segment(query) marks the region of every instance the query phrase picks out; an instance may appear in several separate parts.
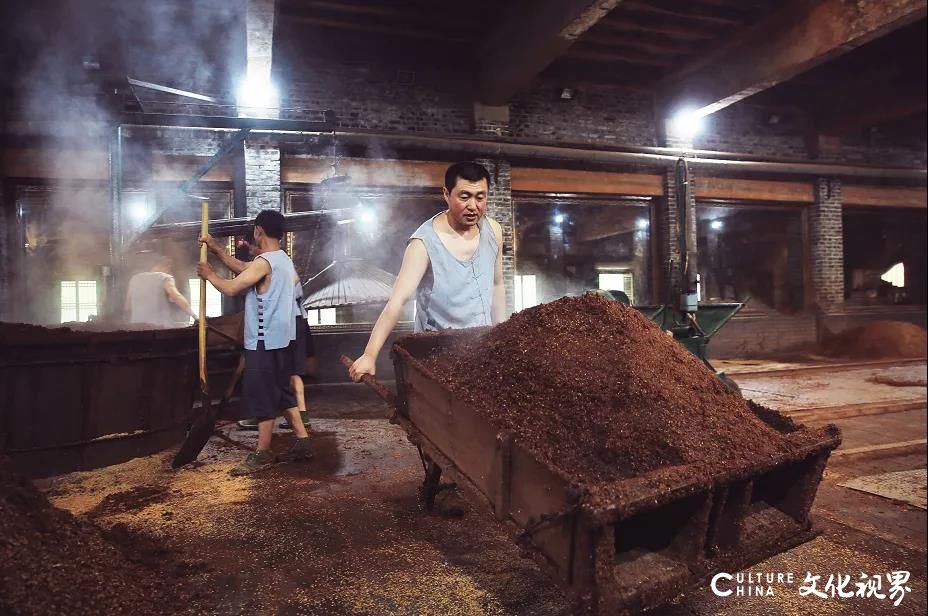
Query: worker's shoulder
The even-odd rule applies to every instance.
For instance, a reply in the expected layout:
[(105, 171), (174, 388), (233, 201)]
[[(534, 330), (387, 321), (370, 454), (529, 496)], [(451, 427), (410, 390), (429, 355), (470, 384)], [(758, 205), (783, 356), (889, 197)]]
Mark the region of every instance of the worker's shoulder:
[(500, 224), (494, 219), (486, 215), (485, 219), (489, 223), (490, 227), (493, 231), (498, 241), (501, 242), (502, 240), (502, 228)]
[(419, 238), (410, 238), (407, 243), (407, 253), (418, 257), (420, 256), (428, 258), (428, 252), (424, 241)]

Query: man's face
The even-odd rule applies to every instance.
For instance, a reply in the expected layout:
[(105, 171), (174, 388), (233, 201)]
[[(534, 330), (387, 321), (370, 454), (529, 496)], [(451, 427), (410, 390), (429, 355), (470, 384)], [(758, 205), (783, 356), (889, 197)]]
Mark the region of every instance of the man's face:
[(461, 226), (475, 226), (486, 211), (488, 184), (485, 178), (475, 182), (458, 178), (456, 184), (450, 193), (447, 188), (443, 188), (443, 194), (449, 209), (450, 216)]

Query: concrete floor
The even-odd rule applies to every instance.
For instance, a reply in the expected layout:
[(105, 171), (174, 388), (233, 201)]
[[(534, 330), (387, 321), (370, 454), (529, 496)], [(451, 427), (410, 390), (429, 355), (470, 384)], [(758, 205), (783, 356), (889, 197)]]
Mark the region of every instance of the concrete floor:
[[(112, 467), (45, 480), (40, 485), (55, 504), (108, 525), (124, 522), (130, 529), (162, 540), (179, 557), (203, 562), (195, 571), (196, 582), (217, 589), (216, 614), (504, 615), (566, 615), (576, 613), (576, 608), (532, 561), (520, 557), (519, 550), (486, 509), (455, 494), (443, 495), (435, 513), (424, 513), (417, 505), (416, 491), (422, 472), (418, 456), (401, 430), (381, 419), (385, 406), (365, 390), (344, 386), (315, 388), (311, 400), (316, 457), (309, 463), (282, 465), (248, 478), (230, 478), (227, 472), (254, 442), (254, 435), (227, 428), (225, 438), (213, 438), (197, 464), (175, 472), (168, 469), (169, 452)], [(844, 430), (845, 441), (830, 461), (815, 504), (814, 516), (823, 533), (817, 539), (750, 568), (753, 573), (793, 573), (793, 584), (773, 585), (773, 597), (717, 597), (707, 588), (696, 589), (654, 613), (671, 615), (750, 614), (924, 614), (926, 610), (926, 510), (838, 485), (851, 478), (926, 467), (925, 386), (890, 386), (867, 379), (888, 374), (912, 380), (925, 377), (925, 362), (918, 364), (772, 373), (736, 376), (748, 396), (799, 415), (808, 423), (835, 422)], [(823, 591), (830, 575), (851, 575), (850, 590), (863, 574), (883, 576), (882, 589), (885, 595), (887, 572), (909, 570), (909, 590), (896, 608), (889, 599), (802, 597), (798, 588), (808, 574), (820, 576), (817, 587)], [(917, 408), (898, 410), (900, 401)], [(276, 446), (285, 446), (288, 435), (283, 434)]]

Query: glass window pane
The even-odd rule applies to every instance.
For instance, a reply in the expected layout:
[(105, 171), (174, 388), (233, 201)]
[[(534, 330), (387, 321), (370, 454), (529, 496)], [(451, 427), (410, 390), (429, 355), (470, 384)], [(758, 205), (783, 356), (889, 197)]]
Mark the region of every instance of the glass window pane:
[[(207, 282), (206, 293), (206, 317), (215, 317), (222, 316), (222, 295), (211, 283)], [(190, 300), (191, 308), (195, 313), (199, 313), (200, 285), (201, 279), (197, 277), (188, 280), (191, 295)]]
[(189, 300), (193, 312), (199, 314), (199, 299), (200, 295), (199, 293), (201, 278), (190, 278), (188, 282), (191, 296)]
[(624, 284), (624, 274), (612, 273), (614, 274), (599, 274), (599, 288), (605, 290), (612, 290), (625, 291)]
[(319, 325), (336, 325), (336, 308), (325, 308), (319, 310)]
[(552, 200), (539, 201), (524, 199), (515, 203), (515, 230), (517, 238), (519, 275), (523, 275), (521, 290), (523, 308), (541, 302), (548, 302), (564, 296), (601, 288), (600, 275), (605, 274), (609, 285), (626, 292), (637, 288), (635, 303), (646, 304), (651, 301), (651, 284), (652, 270), (649, 221), (650, 217), (650, 201), (581, 199), (568, 203), (556, 203)]
[(705, 302), (741, 301), (750, 294), (752, 307), (768, 308), (788, 313), (799, 311), (804, 307), (805, 260), (804, 256), (802, 211), (798, 208), (769, 208), (752, 205), (729, 205), (721, 206), (697, 204), (698, 267), (700, 278), (700, 296)]
[(848, 303), (854, 305), (926, 304), (926, 277), (928, 273), (926, 254), (926, 229), (928, 217), (924, 211), (893, 208), (845, 208), (843, 212), (845, 296)]
[(211, 283), (207, 282), (207, 292), (206, 315), (209, 317), (217, 317), (222, 315), (222, 295)]
[[(294, 231), (289, 239), (293, 263), (301, 280), (307, 281), (331, 264), (334, 259), (363, 258), (367, 265), (381, 270), (394, 276), (398, 273), (410, 235), (425, 221), (446, 207), (440, 198), (417, 191), (408, 191), (379, 189), (376, 193), (359, 189), (348, 184), (343, 190), (325, 193), (321, 190), (287, 190), (285, 196), (286, 208), (292, 212), (342, 208), (355, 208), (358, 213), (353, 223), (336, 226), (329, 220), (311, 229)], [(389, 294), (386, 289), (383, 303), (370, 303), (342, 306), (335, 311), (324, 312), (319, 315), (318, 325), (335, 324), (372, 324), (382, 312)], [(404, 309), (401, 319), (407, 322), (415, 318), (411, 301)], [(311, 318), (310, 325), (317, 325)]]
[(96, 285), (96, 281), (79, 281), (77, 286), (78, 296), (78, 320), (83, 321), (89, 320), (90, 317), (95, 316), (98, 312)]
[(522, 275), (520, 278), (520, 283), (518, 286), (521, 292), (522, 309), (538, 305), (536, 289), (536, 275)]
[(78, 304), (77, 299), (77, 281), (60, 281), (60, 322), (64, 323), (69, 322), (74, 322), (78, 320), (77, 308)]

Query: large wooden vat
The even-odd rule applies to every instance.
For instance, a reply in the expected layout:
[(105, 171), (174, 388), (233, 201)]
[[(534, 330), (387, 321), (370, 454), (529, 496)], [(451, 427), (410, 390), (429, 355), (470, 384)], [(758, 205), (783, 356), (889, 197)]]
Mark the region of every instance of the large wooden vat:
[(197, 336), (195, 328), (137, 331), (94, 331), (9, 324), (0, 324), (0, 450), (11, 456), (23, 472), (35, 477), (100, 467), (159, 451), (180, 441), (186, 431), (197, 386)]

